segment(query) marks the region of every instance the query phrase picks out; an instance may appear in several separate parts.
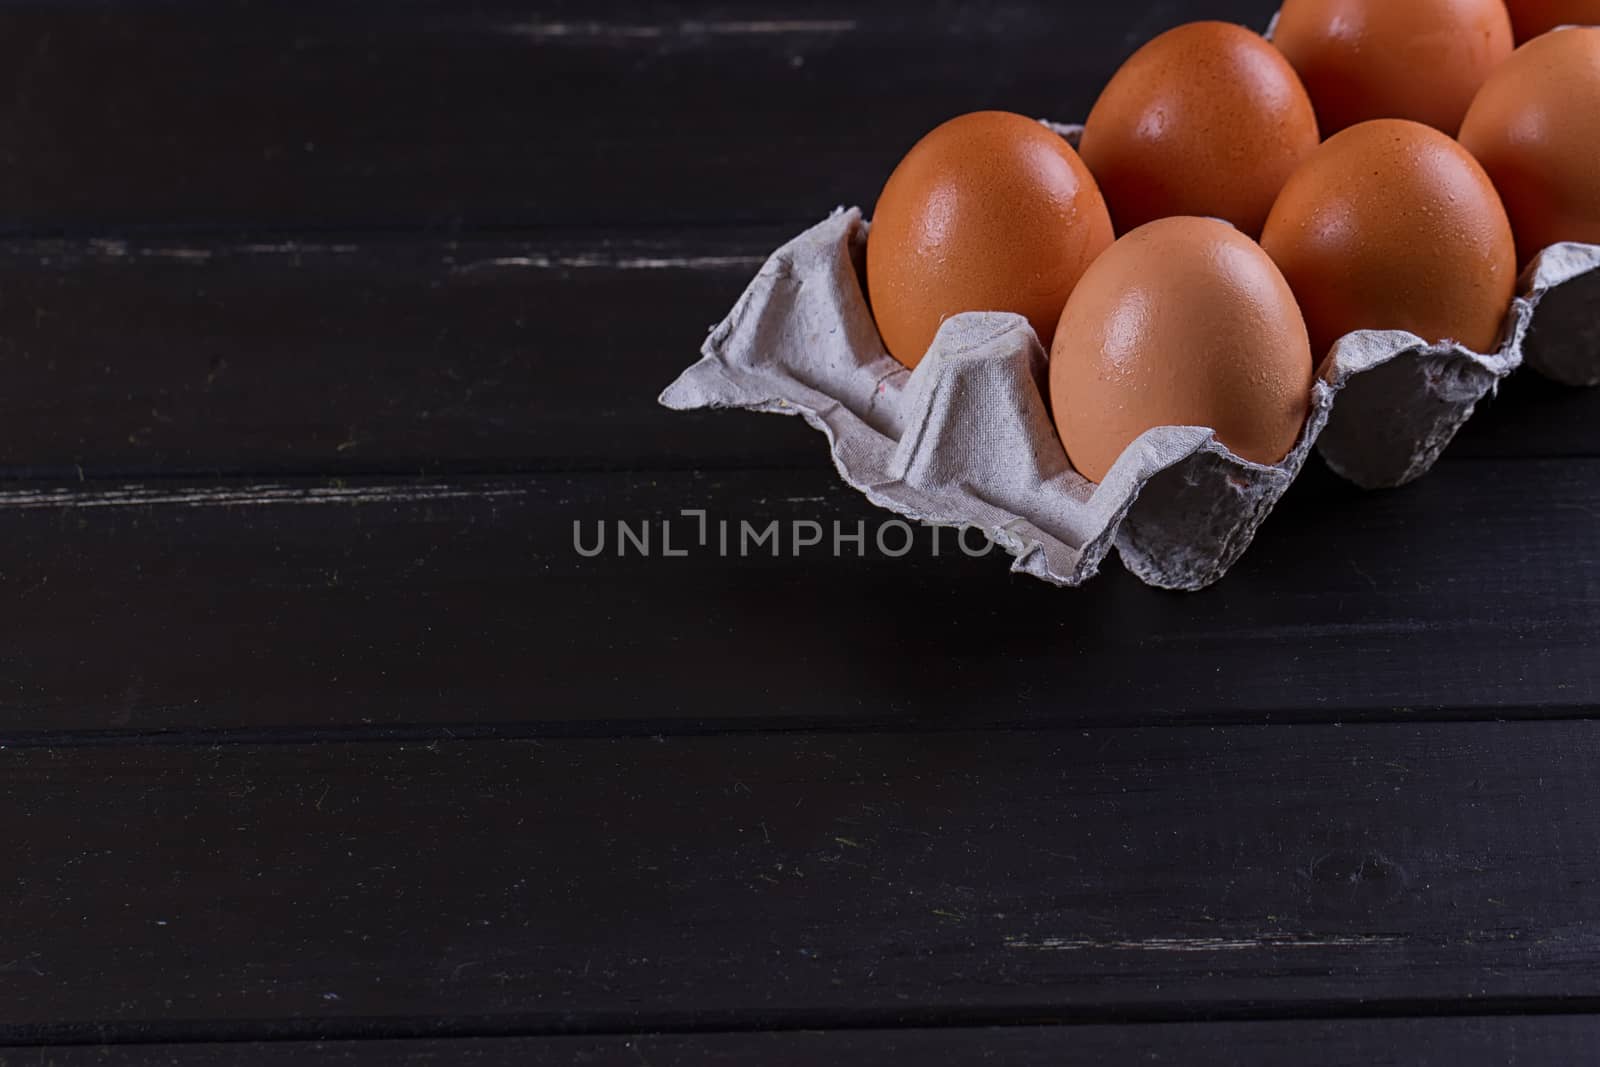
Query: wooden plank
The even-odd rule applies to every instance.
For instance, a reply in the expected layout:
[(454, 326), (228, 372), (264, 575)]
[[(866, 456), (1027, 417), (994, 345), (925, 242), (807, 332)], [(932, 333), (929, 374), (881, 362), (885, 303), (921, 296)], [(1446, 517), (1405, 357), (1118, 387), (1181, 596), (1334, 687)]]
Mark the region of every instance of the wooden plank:
[[(558, 475), (424, 482), (388, 480), (23, 487), (0, 492), (0, 541), (8, 546), (0, 596), (0, 740), (17, 743), (85, 732), (438, 729), (445, 726), (514, 734), (621, 733), (812, 725), (963, 727), (978, 723), (1124, 724), (1592, 715), (1600, 700), (1600, 461), (1453, 462), (1404, 492), (1361, 494), (1315, 468), (1284, 502), (1235, 571), (1208, 592), (1185, 596), (1147, 589), (1111, 563), (1095, 583), (1074, 592), (1006, 573), (1007, 556), (965, 557), (953, 532), (909, 534), (826, 471)], [(618, 523), (651, 541), (650, 555), (621, 539)]]
[[(342, 236), (201, 241), (13, 241), (0, 243), (0, 351), (11, 385), (0, 393), (0, 451), (10, 472), (68, 478), (135, 473), (430, 473), (608, 467), (687, 468), (770, 466), (827, 467), (824, 442), (796, 421), (730, 413), (676, 413), (660, 408), (655, 397), (695, 357), (708, 328), (727, 312), (764, 256), (791, 234), (783, 227), (631, 234), (546, 235), (538, 240), (425, 241)], [(1596, 455), (1600, 391), (1557, 388), (1518, 374), (1447, 455), (1502, 456)]]
[(1592, 1016), (1429, 1018), (1425, 1019), (1199, 1023), (779, 1032), (724, 1034), (386, 1040), (25, 1048), (0, 1049), (0, 1067), (104, 1065), (108, 1067), (175, 1067), (226, 1062), (245, 1067), (283, 1063), (362, 1065), (370, 1064), (581, 1065), (588, 1067), (671, 1067), (758, 1063), (770, 1067), (833, 1064), (839, 1067), (876, 1067), (888, 1063), (951, 1067), (983, 1062), (1028, 1067), (1139, 1062), (1204, 1067), (1299, 1067), (1309, 1062), (1326, 1067), (1501, 1067), (1505, 1064), (1590, 1063), (1600, 1051), (1600, 1023)]
[(1600, 435), (1580, 428), (1600, 424), (1600, 389), (1572, 388), (1551, 381), (1524, 367), (1503, 382), (1496, 396), (1487, 397), (1444, 454), (1445, 459), (1509, 456), (1600, 456)]
[(700, 237), (688, 253), (683, 242), (645, 238), (472, 243), (363, 240), (196, 242), (12, 242), (0, 248), (0, 351), (14, 383), (0, 398), (6, 465), (16, 472), (62, 476), (130, 471), (401, 472), (629, 465), (827, 463), (814, 435), (786, 422), (670, 413), (656, 404), (657, 393), (694, 359), (707, 331), (731, 305), (781, 232)]
[(958, 3), (930, 10), (908, 0), (863, 5), (835, 0), (805, 6), (608, 3), (422, 0), (400, 4), (353, 0), (258, 5), (239, 0), (180, 0), (155, 4), (102, 1), (0, 5), (0, 66), (16, 73), (16, 87), (0, 101), (0, 220), (31, 229), (238, 224), (275, 227), (714, 223), (809, 219), (839, 203), (871, 202), (900, 154), (937, 121), (977, 108), (1000, 107), (1069, 120), (1084, 116), (1103, 82), (1142, 39), (1192, 17), (1236, 18), (1263, 28), (1276, 0), (1220, 0), (1110, 6)]
[(0, 751), (0, 845), (12, 871), (1, 916), (0, 1038), (9, 1043), (476, 1033), (764, 1029), (1037, 1021), (1094, 1022), (1540, 1010), (1592, 1011), (1600, 999), (1600, 925), (1593, 888), (1600, 876), (1599, 722), (1558, 722), (856, 734), (810, 733), (470, 742), (29, 748)]

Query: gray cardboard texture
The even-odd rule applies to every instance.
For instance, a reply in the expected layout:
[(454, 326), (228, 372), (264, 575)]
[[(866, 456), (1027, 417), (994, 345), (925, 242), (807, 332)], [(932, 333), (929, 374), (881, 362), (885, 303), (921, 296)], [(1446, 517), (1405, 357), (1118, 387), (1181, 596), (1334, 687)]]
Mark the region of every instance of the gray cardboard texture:
[(1537, 315), (1524, 345), (1527, 364), (1545, 376), (1568, 385), (1589, 386), (1600, 384), (1600, 246), (1571, 243), (1552, 245), (1533, 264), (1524, 285), (1530, 290), (1542, 294)]
[(670, 408), (730, 407), (798, 415), (826, 435), (840, 476), (879, 506), (928, 524), (977, 527), (1016, 558), (1012, 569), (1069, 587), (1091, 578), (1114, 544), (1127, 568), (1152, 586), (1199, 590), (1225, 575), (1317, 445), (1333, 468), (1365, 487), (1402, 484), (1426, 471), (1485, 394), (1522, 361), (1522, 341), (1546, 287), (1559, 282), (1561, 297), (1576, 278), (1586, 287), (1574, 314), (1588, 323), (1588, 339), (1565, 345), (1568, 326), (1551, 326), (1547, 350), (1566, 381), (1600, 373), (1600, 347), (1592, 343), (1600, 247), (1556, 246), (1530, 272), (1526, 296), (1513, 302), (1502, 350), (1486, 357), (1452, 345), (1428, 345), (1413, 334), (1369, 331), (1343, 338), (1313, 390), (1310, 416), (1298, 445), (1283, 462), (1269, 468), (1235, 457), (1204, 427), (1163, 427), (1148, 431), (1131, 444), (1098, 487), (1072, 470), (1047, 411), (1047, 356), (1025, 318), (1003, 313), (967, 313), (947, 320), (914, 373), (884, 352), (861, 283), (867, 226), (857, 209), (839, 211), (776, 251), (702, 348), (703, 356), (663, 392), (661, 402)]

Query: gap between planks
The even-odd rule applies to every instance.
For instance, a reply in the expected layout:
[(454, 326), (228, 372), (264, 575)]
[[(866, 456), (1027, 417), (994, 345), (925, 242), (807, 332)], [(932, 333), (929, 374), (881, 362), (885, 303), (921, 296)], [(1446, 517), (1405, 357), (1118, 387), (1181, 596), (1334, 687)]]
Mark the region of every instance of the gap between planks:
[(127, 1045), (315, 1041), (367, 1041), (428, 1038), (597, 1037), (875, 1031), (944, 1030), (1022, 1026), (1072, 1027), (1184, 1023), (1329, 1022), (1369, 1020), (1492, 1019), (1515, 1017), (1579, 1017), (1600, 1014), (1600, 997), (1577, 996), (1557, 998), (1478, 998), (1225, 1005), (1199, 1001), (1148, 1004), (1111, 1009), (1073, 1008), (1051, 1005), (951, 1010), (907, 1007), (889, 1016), (866, 1011), (848, 1015), (812, 1011), (755, 1015), (733, 1012), (594, 1014), (544, 1024), (514, 1019), (433, 1017), (367, 1019), (197, 1020), (181, 1023), (107, 1022), (65, 1022), (48, 1026), (0, 1027), (0, 1049), (38, 1046)]
[(174, 507), (235, 507), (246, 506), (417, 503), (458, 499), (493, 499), (525, 495), (529, 489), (512, 486), (471, 487), (446, 484), (351, 486), (293, 486), (272, 483), (173, 490), (131, 485), (112, 489), (64, 487), (34, 490), (0, 490), (0, 510), (76, 509), (167, 506)]
[(496, 27), (501, 34), (538, 41), (606, 41), (621, 42), (672, 38), (693, 39), (697, 38), (840, 35), (855, 32), (860, 25), (857, 19), (782, 19), (778, 20), (686, 20), (675, 23), (624, 24), (595, 21), (515, 22)]
[[(469, 743), (542, 745), (547, 742), (650, 740), (661, 742), (801, 735), (808, 738), (892, 736), (1115, 733), (1146, 730), (1175, 731), (1350, 729), (1408, 726), (1420, 729), (1483, 725), (1556, 726), (1600, 721), (1600, 707), (1556, 708), (1496, 706), (1481, 711), (1444, 708), (1409, 712), (1400, 720), (1390, 706), (1350, 710), (1337, 719), (1291, 718), (1284, 721), (1263, 721), (1260, 715), (1220, 716), (1196, 722), (1121, 714), (1078, 720), (1067, 726), (1050, 720), (948, 724), (865, 716), (849, 721), (787, 717), (771, 719), (562, 719), (490, 723), (357, 724), (330, 726), (287, 725), (259, 727), (43, 730), (0, 734), (0, 749), (136, 748), (153, 746), (209, 748), (267, 746), (416, 744), (426, 746)], [(1059, 937), (1020, 939), (1006, 946), (1019, 951), (1063, 952), (1108, 949), (1170, 951), (1211, 951), (1262, 947), (1277, 944), (1268, 936), (1234, 944), (1202, 938), (1159, 943), (1107, 942)], [(1285, 943), (1277, 947), (1336, 947), (1332, 941)], [(1291, 716), (1316, 709), (1284, 708), (1280, 713)], [(1387, 935), (1373, 935), (1372, 945)]]
[[(548, 271), (668, 271), (753, 273), (783, 241), (777, 240), (764, 251), (732, 254), (663, 254), (644, 251), (652, 247), (648, 242), (626, 242), (622, 249), (604, 242), (589, 249), (579, 245), (561, 249), (540, 248), (523, 242), (486, 237), (469, 241), (432, 239), (426, 235), (410, 235), (410, 246), (436, 250), (440, 268), (457, 275), (501, 269)], [(76, 241), (11, 237), (0, 240), (0, 251), (35, 262), (38, 266), (61, 269), (86, 262), (140, 264), (156, 261), (203, 266), (228, 258), (270, 258), (301, 266), (304, 259), (339, 258), (386, 250), (383, 243), (279, 241), (202, 244), (177, 244), (98, 238)], [(510, 253), (458, 261), (456, 253), (475, 245), (508, 248)]]

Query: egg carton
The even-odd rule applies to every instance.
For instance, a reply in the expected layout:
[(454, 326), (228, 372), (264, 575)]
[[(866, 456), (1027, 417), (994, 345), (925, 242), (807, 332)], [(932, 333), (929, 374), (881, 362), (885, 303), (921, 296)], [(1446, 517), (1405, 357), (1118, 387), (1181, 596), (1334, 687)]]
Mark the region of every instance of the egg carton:
[(1278, 465), (1260, 465), (1235, 456), (1205, 427), (1169, 426), (1149, 430), (1129, 445), (1099, 485), (1072, 469), (1048, 412), (1048, 357), (1027, 320), (1011, 313), (963, 313), (945, 321), (919, 367), (910, 371), (885, 352), (863, 292), (867, 224), (853, 207), (839, 210), (776, 251), (702, 346), (702, 356), (661, 394), (660, 403), (677, 410), (722, 407), (798, 415), (826, 436), (840, 476), (878, 506), (930, 525), (977, 528), (1014, 557), (1012, 569), (1066, 587), (1091, 578), (1114, 545), (1128, 570), (1153, 587), (1195, 591), (1218, 580), (1240, 556), (1315, 447), (1333, 469), (1363, 487), (1397, 486), (1425, 474), (1482, 398), (1524, 360), (1561, 382), (1600, 381), (1600, 245), (1555, 245), (1532, 265), (1508, 314), (1502, 347), (1488, 356), (1402, 332), (1362, 331), (1341, 339), (1314, 385), (1309, 417), (1295, 449)]

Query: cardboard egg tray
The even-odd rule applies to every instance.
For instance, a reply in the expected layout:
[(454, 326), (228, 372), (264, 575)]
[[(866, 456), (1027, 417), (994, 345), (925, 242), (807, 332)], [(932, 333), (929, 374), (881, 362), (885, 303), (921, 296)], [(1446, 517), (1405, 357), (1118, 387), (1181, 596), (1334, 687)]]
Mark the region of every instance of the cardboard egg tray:
[[(1397, 487), (1426, 474), (1483, 398), (1525, 361), (1550, 378), (1572, 385), (1600, 384), (1600, 245), (1552, 245), (1529, 266), (1507, 315), (1499, 349), (1488, 355), (1394, 331), (1359, 331), (1340, 340), (1313, 387), (1310, 415), (1294, 450), (1278, 465), (1262, 466), (1233, 455), (1207, 428), (1170, 426), (1149, 430), (1131, 444), (1098, 486), (1072, 469), (1048, 411), (1047, 355), (1025, 318), (1003, 313), (968, 313), (948, 319), (914, 372), (886, 354), (864, 296), (866, 224), (858, 209), (840, 210), (773, 253), (725, 320), (710, 333), (699, 359), (659, 397), (670, 408), (730, 407), (799, 415), (827, 436), (840, 476), (879, 506), (928, 524), (978, 528), (1015, 558), (1012, 570), (1073, 587), (1092, 577), (1114, 544), (1127, 568), (1151, 586), (1194, 591), (1219, 580), (1242, 553), (1315, 447), (1333, 470), (1363, 488)], [(1075, 146), (1082, 128), (1045, 122)]]
[(1362, 331), (1342, 338), (1313, 390), (1310, 416), (1297, 445), (1281, 463), (1263, 467), (1233, 454), (1205, 427), (1168, 426), (1149, 430), (1131, 444), (1098, 486), (1073, 471), (1049, 416), (1047, 356), (1026, 319), (1006, 313), (967, 313), (946, 320), (925, 359), (912, 372), (886, 354), (863, 293), (867, 225), (858, 209), (840, 210), (774, 252), (702, 349), (703, 356), (660, 395), (669, 408), (727, 407), (799, 415), (827, 437), (839, 475), (880, 507), (928, 524), (977, 528), (1015, 557), (1013, 570), (1069, 587), (1091, 578), (1114, 545), (1128, 569), (1152, 586), (1193, 591), (1218, 580), (1240, 556), (1315, 446), (1333, 469), (1364, 488), (1399, 486), (1427, 472), (1482, 398), (1525, 360), (1559, 382), (1600, 383), (1600, 245), (1553, 245), (1532, 264), (1508, 313), (1502, 347), (1488, 356), (1400, 332)]

